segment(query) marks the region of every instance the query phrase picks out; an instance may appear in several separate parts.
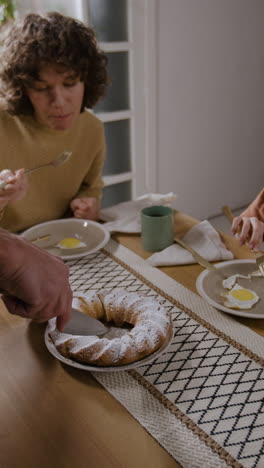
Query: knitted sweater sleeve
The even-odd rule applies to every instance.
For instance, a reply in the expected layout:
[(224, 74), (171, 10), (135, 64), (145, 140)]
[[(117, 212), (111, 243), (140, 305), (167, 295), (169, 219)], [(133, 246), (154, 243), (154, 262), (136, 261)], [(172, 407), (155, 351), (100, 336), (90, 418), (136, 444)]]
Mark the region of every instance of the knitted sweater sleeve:
[(104, 134), (102, 130), (100, 138), (100, 143), (98, 152), (96, 154), (88, 172), (85, 176), (78, 192), (75, 198), (88, 197), (94, 197), (99, 201), (102, 197), (103, 181), (102, 176), (103, 168), (105, 160), (105, 152), (106, 154)]

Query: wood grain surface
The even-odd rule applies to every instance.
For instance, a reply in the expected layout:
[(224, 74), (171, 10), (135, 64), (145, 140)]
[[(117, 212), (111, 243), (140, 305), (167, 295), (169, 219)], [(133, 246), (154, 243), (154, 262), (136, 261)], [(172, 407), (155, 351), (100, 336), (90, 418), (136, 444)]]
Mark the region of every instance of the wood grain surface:
[[(153, 468), (179, 468), (180, 466), (113, 397), (94, 380), (90, 373), (63, 365), (47, 351), (44, 341), (44, 333), (45, 325), (39, 325), (22, 318), (10, 315), (1, 300), (0, 305), (0, 409), (1, 413), (0, 438), (0, 468), (7, 468), (143, 468), (147, 466)], [(195, 285), (196, 277), (203, 270), (198, 264), (185, 266), (160, 268), (168, 275), (196, 293)], [(142, 250), (140, 237), (136, 235), (115, 235), (115, 239), (142, 257), (147, 258), (148, 254)], [(175, 233), (181, 237), (197, 220), (178, 212), (175, 215)], [(241, 248), (233, 238), (223, 235), (223, 239), (228, 247), (232, 250), (237, 258), (254, 258), (253, 254), (245, 247)], [(264, 335), (264, 320), (256, 320), (235, 318), (260, 334)]]

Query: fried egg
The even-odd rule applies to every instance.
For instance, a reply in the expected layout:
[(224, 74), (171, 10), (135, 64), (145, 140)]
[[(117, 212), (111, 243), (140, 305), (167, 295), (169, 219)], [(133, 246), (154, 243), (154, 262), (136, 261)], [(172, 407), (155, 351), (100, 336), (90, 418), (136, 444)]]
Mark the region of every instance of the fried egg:
[(242, 287), (237, 284), (235, 284), (233, 288), (229, 291), (223, 293), (222, 296), (224, 301), (224, 305), (229, 308), (238, 309), (250, 309), (253, 305), (257, 303), (260, 297), (253, 291)]
[(58, 247), (61, 249), (73, 249), (86, 247), (86, 244), (80, 240), (74, 237), (68, 237), (59, 241), (56, 245), (56, 247)]

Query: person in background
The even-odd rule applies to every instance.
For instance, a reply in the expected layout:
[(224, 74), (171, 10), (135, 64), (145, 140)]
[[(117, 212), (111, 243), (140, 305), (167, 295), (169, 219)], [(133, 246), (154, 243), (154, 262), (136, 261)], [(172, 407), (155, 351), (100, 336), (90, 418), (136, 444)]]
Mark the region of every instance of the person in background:
[(232, 225), (232, 234), (235, 235), (241, 245), (247, 243), (250, 249), (258, 251), (261, 250), (261, 245), (264, 239), (264, 187), (257, 196), (249, 206), (239, 216), (234, 218)]
[(57, 317), (57, 328), (62, 332), (71, 315), (72, 293), (69, 282), (69, 270), (62, 260), (55, 256), (39, 248), (23, 238), (2, 229), (0, 229), (0, 287), (2, 295), (2, 299), (9, 312), (16, 315), (30, 319), (37, 322), (44, 322), (53, 317)]
[[(43, 16), (36, 14), (28, 14), (22, 19), (18, 19), (4, 30), (0, 59), (0, 137), (1, 141), (0, 160), (0, 180), (9, 182), (4, 188), (0, 188), (1, 227), (13, 232), (18, 232), (39, 223), (67, 216), (96, 220), (98, 218), (103, 185), (102, 172), (105, 156), (105, 145), (103, 123), (90, 111), (105, 93), (108, 84), (107, 65), (107, 57), (98, 47), (93, 30), (77, 20), (53, 12)], [(25, 169), (52, 161), (65, 150), (72, 152), (72, 156), (64, 165), (56, 167), (46, 167), (27, 176), (23, 173)]]

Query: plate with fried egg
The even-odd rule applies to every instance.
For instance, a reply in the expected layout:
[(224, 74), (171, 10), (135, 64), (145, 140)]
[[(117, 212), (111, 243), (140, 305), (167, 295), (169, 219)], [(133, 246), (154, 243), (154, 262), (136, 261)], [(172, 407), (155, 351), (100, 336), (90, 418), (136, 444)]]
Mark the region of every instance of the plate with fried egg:
[(259, 276), (248, 278), (252, 272), (257, 270), (256, 261), (249, 259), (225, 261), (214, 265), (220, 269), (221, 274), (216, 273), (205, 269), (198, 277), (196, 283), (196, 287), (199, 294), (210, 304), (216, 308), (230, 314), (243, 317), (258, 318), (264, 319), (264, 277)]
[(24, 231), (21, 235), (24, 238), (55, 255), (59, 256), (64, 260), (68, 260), (83, 257), (99, 250), (106, 245), (110, 238), (109, 232), (104, 226), (104, 225), (94, 221), (74, 218), (66, 218), (64, 219), (54, 220), (36, 225)]

